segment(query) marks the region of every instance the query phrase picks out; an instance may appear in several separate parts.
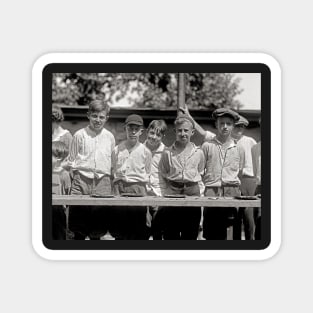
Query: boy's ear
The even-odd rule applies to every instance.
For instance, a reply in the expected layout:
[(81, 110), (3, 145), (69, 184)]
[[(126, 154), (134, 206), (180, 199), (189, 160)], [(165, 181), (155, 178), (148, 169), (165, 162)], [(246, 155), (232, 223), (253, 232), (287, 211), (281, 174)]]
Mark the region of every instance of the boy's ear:
[(191, 132), (191, 136), (193, 136), (195, 132), (195, 129), (192, 129)]

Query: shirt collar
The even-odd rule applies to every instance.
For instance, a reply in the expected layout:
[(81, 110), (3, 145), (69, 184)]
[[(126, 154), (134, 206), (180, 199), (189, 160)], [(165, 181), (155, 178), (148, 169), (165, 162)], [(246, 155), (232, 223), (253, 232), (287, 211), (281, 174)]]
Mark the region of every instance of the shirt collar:
[(147, 139), (144, 143), (144, 144), (151, 152), (151, 153), (155, 154), (156, 153), (162, 153), (164, 151), (165, 147), (165, 146), (161, 141), (161, 143), (158, 147), (158, 148), (154, 150), (150, 150), (147, 145)]
[[(237, 145), (234, 139), (232, 137), (231, 140), (230, 144), (227, 148), (227, 149), (232, 148), (237, 146)], [(216, 136), (211, 140), (214, 141), (219, 145), (221, 146), (224, 144), (220, 142), (217, 138), (217, 136)]]
[[(200, 148), (196, 146), (193, 142), (189, 142), (189, 143), (192, 147), (192, 149), (190, 155), (194, 154), (195, 152), (196, 151)], [(175, 152), (177, 150), (176, 145), (175, 146), (176, 140), (172, 145), (171, 147), (170, 145), (170, 150), (171, 152)]]

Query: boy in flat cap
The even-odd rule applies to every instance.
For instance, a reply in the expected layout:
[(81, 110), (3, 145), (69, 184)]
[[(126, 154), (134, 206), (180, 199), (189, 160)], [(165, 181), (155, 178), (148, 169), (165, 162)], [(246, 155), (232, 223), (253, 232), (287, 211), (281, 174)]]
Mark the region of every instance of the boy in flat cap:
[[(115, 194), (118, 195), (125, 193), (130, 193), (135, 195), (146, 196), (147, 194), (146, 186), (149, 181), (149, 176), (151, 168), (151, 151), (144, 145), (138, 141), (144, 129), (143, 119), (139, 115), (133, 114), (127, 117), (125, 123), (125, 128), (127, 139), (114, 148), (113, 157), (113, 171), (114, 177), (113, 186)], [(148, 231), (146, 224), (146, 216), (147, 208), (143, 206), (135, 207), (117, 207), (114, 214), (115, 218), (115, 225), (117, 232), (117, 239), (147, 239)]]
[[(213, 111), (213, 117), (215, 120), (217, 131), (217, 135), (211, 140), (204, 143), (202, 147), (205, 159), (205, 172), (203, 178), (205, 187), (204, 196), (236, 196), (240, 195), (240, 187), (239, 173), (241, 166), (242, 155), (237, 145), (231, 135), (236, 121), (239, 121), (239, 115), (235, 112), (229, 109), (221, 108)], [(212, 207), (205, 207), (203, 215), (203, 237), (208, 240), (223, 240), (227, 239), (227, 227), (228, 217), (232, 212), (232, 208)]]
[[(244, 133), (246, 128), (249, 124), (248, 120), (242, 116), (239, 116), (239, 120), (235, 122), (235, 126), (232, 132), (232, 136), (236, 142), (238, 147), (242, 149), (244, 158), (243, 162), (242, 175), (240, 176), (241, 186), (240, 184), (241, 195), (246, 196), (253, 196), (255, 193), (255, 188), (256, 188), (254, 175), (253, 171), (253, 167), (251, 149), (257, 142), (251, 137), (245, 136)], [(241, 239), (241, 226), (242, 220), (244, 226), (245, 240), (254, 240), (254, 233), (255, 229), (253, 211), (254, 213), (254, 208), (240, 208), (238, 213), (238, 218), (236, 222), (236, 226), (234, 228), (234, 239), (239, 240)]]
[[(200, 184), (204, 168), (204, 158), (202, 150), (189, 140), (194, 133), (194, 121), (187, 116), (179, 116), (174, 123), (175, 126), (176, 140), (173, 145), (164, 151), (161, 159), (159, 168), (161, 174), (168, 183), (168, 187), (166, 193), (172, 195), (181, 194), (189, 196), (200, 196)], [(164, 240), (196, 240), (198, 235), (201, 213), (201, 207), (185, 207), (168, 207), (162, 208), (162, 212), (164, 229)]]

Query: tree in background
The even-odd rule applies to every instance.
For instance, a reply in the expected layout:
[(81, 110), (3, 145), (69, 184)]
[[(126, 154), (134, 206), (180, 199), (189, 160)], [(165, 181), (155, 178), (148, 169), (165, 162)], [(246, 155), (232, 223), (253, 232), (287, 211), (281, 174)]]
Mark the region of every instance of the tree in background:
[[(124, 98), (135, 107), (158, 108), (176, 108), (177, 104), (177, 74), (167, 73), (59, 73), (53, 75), (52, 90), (52, 99), (54, 103), (69, 105), (86, 105), (92, 99), (96, 97), (103, 97), (111, 103), (115, 103)], [(241, 105), (234, 97), (242, 92), (239, 85), (240, 79), (233, 76), (236, 74), (226, 73), (189, 73), (185, 75), (186, 87), (186, 103), (189, 108), (197, 109), (223, 107), (239, 109)], [(137, 94), (134, 98), (129, 97), (130, 94)]]

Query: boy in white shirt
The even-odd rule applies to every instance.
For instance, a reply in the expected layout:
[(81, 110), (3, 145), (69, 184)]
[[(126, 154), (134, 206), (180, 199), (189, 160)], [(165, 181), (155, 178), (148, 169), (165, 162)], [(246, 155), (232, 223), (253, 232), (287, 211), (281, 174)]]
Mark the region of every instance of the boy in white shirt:
[[(115, 144), (114, 135), (103, 127), (108, 119), (110, 107), (107, 103), (102, 100), (94, 100), (90, 103), (87, 115), (89, 120), (89, 125), (79, 130), (74, 134), (70, 150), (68, 161), (73, 173), (73, 178), (70, 195), (92, 195), (90, 194), (105, 195), (112, 194), (111, 187), (111, 179), (112, 155)], [(77, 206), (70, 208), (69, 221), (69, 228), (75, 235), (74, 240), (84, 240), (87, 236), (92, 240), (97, 240), (108, 231), (109, 214), (110, 210), (107, 208)]]
[[(238, 147), (243, 151), (243, 158), (244, 156), (243, 164), (242, 173), (240, 177), (241, 185), (240, 184), (241, 195), (246, 196), (253, 196), (256, 188), (252, 162), (251, 148), (256, 144), (256, 141), (251, 137), (244, 135), (246, 127), (249, 125), (249, 121), (245, 118), (239, 114), (239, 120), (235, 122), (235, 126), (232, 132), (232, 136), (236, 142)], [(247, 207), (245, 208), (239, 208), (238, 217), (236, 223), (236, 227), (234, 227), (234, 240), (241, 240), (241, 222), (243, 221), (245, 237), (245, 240), (254, 240), (254, 233), (255, 229), (254, 220), (253, 214), (254, 208)]]
[[(151, 167), (151, 152), (145, 145), (139, 142), (139, 138), (143, 132), (143, 120), (139, 115), (133, 114), (128, 116), (125, 122), (125, 127), (127, 139), (114, 148), (113, 158), (114, 188), (115, 195), (121, 195), (124, 193), (129, 193), (140, 196), (146, 196), (147, 192), (146, 185), (148, 184)], [(117, 230), (116, 239), (133, 240), (141, 240), (148, 239), (148, 229), (146, 225), (146, 216), (147, 208), (143, 206), (136, 207), (132, 206), (127, 207), (119, 207), (114, 211), (116, 232)]]

